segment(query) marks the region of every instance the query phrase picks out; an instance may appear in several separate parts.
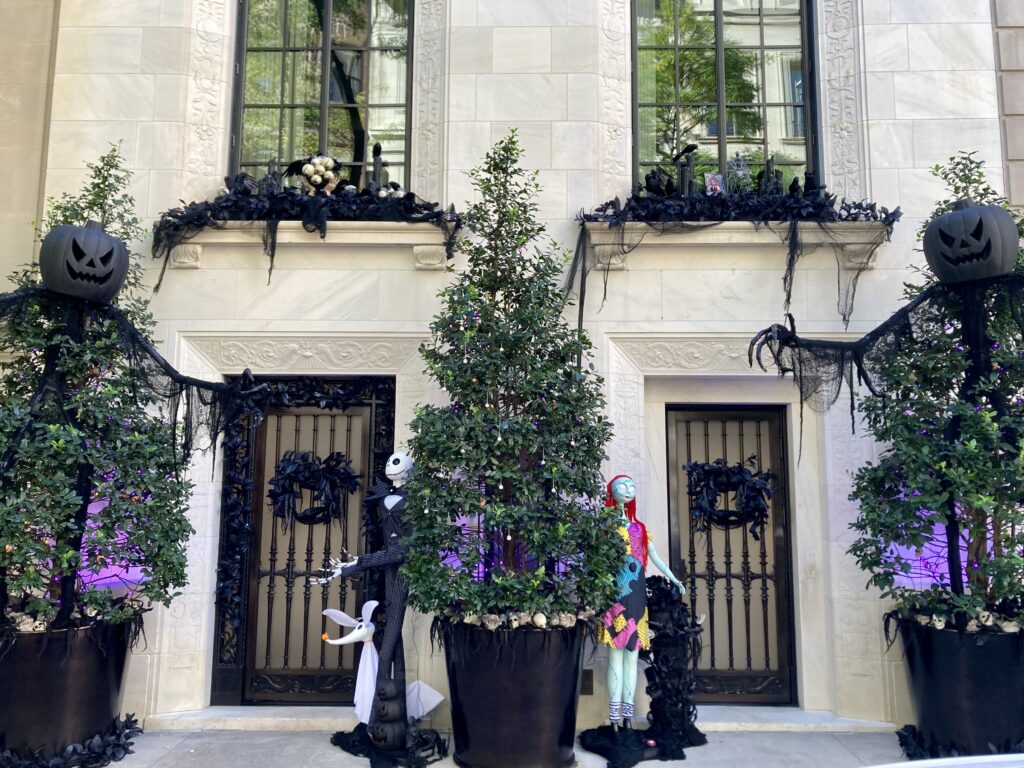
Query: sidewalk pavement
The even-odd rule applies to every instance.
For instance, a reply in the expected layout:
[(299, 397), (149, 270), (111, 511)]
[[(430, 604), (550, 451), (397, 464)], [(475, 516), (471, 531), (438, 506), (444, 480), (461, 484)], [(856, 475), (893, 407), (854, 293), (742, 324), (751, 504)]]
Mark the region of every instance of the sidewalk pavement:
[[(350, 756), (330, 744), (330, 732), (219, 731), (192, 732), (152, 730), (135, 738), (134, 753), (116, 765), (120, 768), (221, 768), (225, 766), (248, 766), (252, 768), (369, 768), (368, 760)], [(878, 765), (900, 760), (901, 753), (894, 733), (875, 733), (759, 732), (710, 732), (708, 745), (687, 750), (686, 761), (640, 763), (640, 767), (677, 766), (681, 768), (837, 768)], [(605, 768), (605, 760), (576, 746), (578, 768)], [(438, 768), (451, 768), (456, 764), (449, 758), (434, 765)], [(511, 762), (507, 768), (517, 768)]]

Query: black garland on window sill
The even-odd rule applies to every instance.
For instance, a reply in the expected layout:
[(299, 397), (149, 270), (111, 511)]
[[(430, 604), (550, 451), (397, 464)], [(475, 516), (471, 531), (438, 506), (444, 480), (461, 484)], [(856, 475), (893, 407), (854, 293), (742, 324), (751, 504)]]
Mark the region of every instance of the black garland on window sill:
[[(308, 525), (325, 524), (341, 519), (345, 510), (344, 497), (346, 493), (353, 493), (359, 488), (359, 476), (352, 469), (350, 460), (342, 452), (335, 452), (322, 459), (310, 451), (289, 451), (285, 452), (280, 460), (276, 463), (268, 497), (271, 503), (274, 516), (280, 519), (286, 529), (296, 523)], [(309, 508), (299, 511), (304, 489), (312, 494)]]
[[(749, 191), (718, 195), (692, 194), (678, 196), (657, 194), (666, 190), (657, 187), (639, 188), (623, 203), (616, 198), (578, 216), (581, 228), (576, 250), (565, 284), (566, 291), (577, 288), (579, 299), (579, 322), (582, 327), (587, 274), (592, 267), (587, 264), (585, 223), (600, 222), (620, 231), (618, 250), (624, 256), (640, 245), (643, 236), (635, 242), (626, 242), (624, 224), (642, 223), (659, 232), (688, 232), (730, 221), (746, 221), (758, 226), (782, 223), (786, 232), (780, 236), (788, 249), (783, 285), (785, 294), (784, 311), (789, 309), (796, 263), (804, 251), (797, 226), (802, 222), (815, 223), (828, 232), (832, 225), (854, 222), (878, 222), (882, 228), (862, 262), (854, 267), (846, 290), (840, 285), (838, 308), (846, 324), (852, 314), (857, 281), (878, 247), (889, 239), (893, 228), (903, 215), (899, 207), (892, 210), (869, 201), (839, 201), (823, 187), (815, 186), (809, 176), (806, 191), (795, 180), (787, 195), (777, 191), (763, 193)], [(606, 264), (604, 293), (607, 297), (608, 268)]]
[(143, 732), (134, 715), (128, 714), (123, 718), (118, 718), (105, 730), (79, 744), (70, 745), (57, 755), (48, 758), (41, 755), (26, 756), (7, 750), (0, 753), (0, 768), (101, 768), (132, 754), (133, 738)]
[[(759, 541), (769, 515), (769, 501), (772, 497), (774, 476), (771, 472), (757, 470), (756, 457), (750, 456), (745, 463), (730, 465), (722, 458), (712, 463), (689, 462), (684, 466), (688, 479), (688, 494), (690, 498), (690, 511), (698, 531), (707, 534), (714, 528), (725, 529), (748, 527), (753, 538)], [(736, 501), (734, 509), (718, 508), (720, 495), (734, 493)]]
[(366, 188), (360, 192), (353, 186), (340, 187), (331, 194), (320, 193), (311, 195), (296, 187), (282, 187), (282, 174), (271, 172), (259, 180), (245, 173), (225, 179), (226, 188), (213, 200), (189, 203), (163, 213), (154, 226), (152, 256), (164, 260), (155, 290), (161, 285), (171, 251), (207, 228), (220, 229), (229, 221), (258, 222), (263, 223), (263, 246), (270, 261), (268, 283), (273, 270), (278, 223), (282, 221), (299, 221), (307, 232), (319, 232), (322, 239), (326, 236), (328, 221), (369, 221), (434, 224), (442, 229), (448, 259), (452, 258), (455, 239), (462, 223), (453, 206), (444, 211), (437, 204), (424, 201), (393, 183), (374, 192)]

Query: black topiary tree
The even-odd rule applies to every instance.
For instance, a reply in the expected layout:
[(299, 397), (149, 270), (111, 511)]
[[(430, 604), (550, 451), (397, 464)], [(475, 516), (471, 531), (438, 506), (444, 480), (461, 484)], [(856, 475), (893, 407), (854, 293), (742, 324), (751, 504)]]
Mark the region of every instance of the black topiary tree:
[(470, 207), (465, 220), (476, 237), (459, 239), (458, 250), (468, 257), (468, 265), (440, 295), (444, 306), (431, 325), (432, 339), (421, 347), (429, 375), (450, 395), (450, 406), (423, 406), (412, 423), (415, 469), (408, 485), (411, 538), (405, 571), (412, 605), (443, 618), (496, 628), (500, 626), (570, 627), (609, 606), (616, 596), (615, 578), (625, 555), (614, 512), (601, 505), (601, 466), (611, 428), (603, 413), (602, 381), (587, 362), (592, 348), (585, 333), (569, 326), (561, 317), (567, 301), (556, 284), (568, 255), (543, 238), (545, 227), (536, 220), (537, 175), (520, 169), (521, 149), (513, 132), (488, 152), (482, 166), (469, 173), (480, 200)]

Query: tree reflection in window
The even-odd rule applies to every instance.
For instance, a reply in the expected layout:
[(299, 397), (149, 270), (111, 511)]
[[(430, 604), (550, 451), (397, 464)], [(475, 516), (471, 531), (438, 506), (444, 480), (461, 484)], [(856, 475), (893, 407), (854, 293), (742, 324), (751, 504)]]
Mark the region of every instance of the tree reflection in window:
[(739, 155), (756, 172), (772, 154), (787, 180), (806, 171), (810, 137), (807, 132), (804, 39), (804, 3), (800, 0), (634, 0), (636, 43), (635, 119), (637, 179), (641, 179), (653, 166), (671, 164), (687, 144), (696, 144), (696, 179), (703, 186), (705, 173), (724, 173), (729, 161)]
[(237, 168), (259, 177), (273, 161), (282, 167), (292, 160), (320, 151), (342, 160), (341, 172), (350, 184), (361, 185), (373, 144), (379, 141), (390, 178), (404, 184), (407, 164), (408, 64), (411, 0), (247, 0), (244, 20), (245, 56), (239, 67), (243, 84), (236, 131)]

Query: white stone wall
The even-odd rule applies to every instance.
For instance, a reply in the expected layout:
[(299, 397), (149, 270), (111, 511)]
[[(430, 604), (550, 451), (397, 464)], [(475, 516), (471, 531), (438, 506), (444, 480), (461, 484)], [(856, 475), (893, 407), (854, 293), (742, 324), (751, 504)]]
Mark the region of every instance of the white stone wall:
[[(3, 77), (5, 140), (2, 157), (18, 161), (0, 200), (14, 200), (15, 178), (36, 185), (30, 194), (0, 209), (7, 236), (0, 250), (0, 265), (31, 245), (30, 233), (17, 222), (34, 215), (40, 188), (50, 195), (78, 187), (85, 163), (119, 140), (136, 176), (133, 188), (143, 218), (216, 191), (227, 169), (236, 7), (234, 0), (62, 0), (51, 68), (47, 66), (51, 41), (41, 10), (27, 32), (21, 6), (53, 7), (42, 0), (6, 0), (20, 20), (0, 26), (0, 46), (15, 63)], [(630, 4), (623, 0), (417, 0), (415, 17), (412, 188), (423, 197), (461, 206), (471, 193), (465, 174), (491, 144), (515, 126), (542, 185), (541, 213), (559, 242), (572, 245), (576, 212), (631, 190)], [(1002, 157), (989, 0), (817, 0), (823, 171), (831, 190), (903, 208), (906, 218), (861, 283), (850, 333), (864, 333), (897, 307), (908, 264), (916, 260), (914, 231), (941, 191), (927, 169), (960, 149), (975, 150), (992, 164), (994, 184), (1000, 186)], [(394, 232), (383, 240), (285, 237), (270, 286), (256, 233), (206, 234), (197, 269), (172, 269), (154, 306), (164, 349), (181, 367), (210, 377), (235, 372), (229, 360), (248, 359), (259, 372), (355, 373), (350, 352), (371, 340), (391, 350), (374, 371), (399, 377), (398, 432), (401, 442), (414, 405), (437, 397), (419, 373), (414, 341), (424, 335), (446, 273), (417, 269), (412, 241)], [(781, 317), (784, 247), (743, 237), (684, 246), (650, 238), (609, 279), (603, 308), (601, 272), (594, 273), (586, 312), (600, 370), (608, 376), (611, 415), (618, 427), (613, 461), (642, 478), (642, 505), (661, 549), (668, 551), (664, 492), (664, 436), (658, 432), (666, 402), (770, 402), (794, 405), (792, 390), (745, 369), (742, 340)], [(848, 474), (872, 449), (849, 437), (844, 412), (805, 422), (803, 461), (795, 467), (797, 629), (800, 705), (860, 717), (908, 720), (902, 667), (883, 658), (878, 603), (843, 552), (848, 542)], [(150, 616), (150, 648), (132, 661), (131, 707), (143, 713), (202, 708), (208, 702), (218, 491), (205, 466), (196, 473), (192, 586), (176, 607)], [(830, 249), (818, 249), (798, 266), (793, 308), (802, 332), (844, 333), (835, 310), (835, 263)], [(443, 662), (430, 650), (425, 616), (410, 619), (410, 672), (443, 689)], [(584, 701), (586, 725), (603, 713), (602, 675), (597, 674), (595, 697)]]
[(127, 0), (123, 2), (97, 2), (93, 0), (64, 0), (60, 4), (44, 185), (48, 196), (78, 188), (84, 177), (84, 162), (98, 157), (118, 142), (135, 175), (131, 189), (140, 216), (148, 221), (184, 199), (203, 199), (220, 187), (227, 168), (235, 3), (224, 0)]
[(31, 261), (34, 250), (34, 222), (40, 218), (40, 169), (43, 164), (51, 72), (54, 13), (56, 3), (51, 0), (9, 0), (0, 5), (0, 30), (7, 30), (0, 37), (0, 58), (4, 63), (0, 73), (0, 164), (4, 169), (0, 190), (0, 230), (5, 234), (0, 240), (0, 291), (7, 290), (6, 276), (17, 266)]

